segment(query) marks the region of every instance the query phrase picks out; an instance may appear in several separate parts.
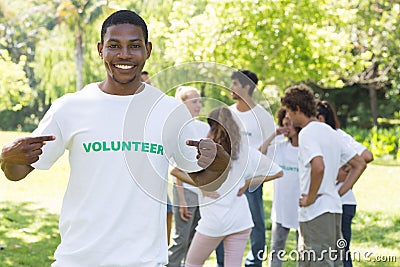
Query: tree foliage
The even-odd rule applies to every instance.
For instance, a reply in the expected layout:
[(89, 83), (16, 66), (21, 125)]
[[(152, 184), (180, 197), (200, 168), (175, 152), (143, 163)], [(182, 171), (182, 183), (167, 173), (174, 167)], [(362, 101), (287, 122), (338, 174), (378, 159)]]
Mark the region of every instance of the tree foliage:
[[(256, 72), (260, 79), (258, 89), (275, 107), (279, 104), (278, 97), (288, 85), (303, 82), (309, 84), (321, 98), (329, 100), (336, 108), (343, 121), (368, 127), (380, 117), (400, 118), (399, 104), (400, 100), (400, 36), (399, 25), (400, 3), (395, 0), (305, 0), (301, 1), (271, 0), (202, 0), (198, 1), (174, 0), (125, 1), (121, 0), (96, 1), (92, 0), (58, 0), (54, 1), (38, 0), (6, 0), (6, 5), (0, 6), (0, 49), (7, 50), (10, 60), (6, 63), (22, 64), (29, 84), (36, 96), (29, 110), (25, 109), (26, 116), (37, 118), (52, 100), (68, 92), (73, 92), (83, 84), (104, 79), (104, 69), (97, 53), (96, 45), (100, 38), (99, 33), (102, 20), (116, 9), (131, 9), (140, 14), (148, 23), (149, 39), (153, 44), (153, 52), (145, 67), (154, 77), (171, 67), (190, 62), (214, 62), (220, 65), (225, 65), (228, 70), (245, 68)], [(225, 89), (211, 84), (197, 84), (204, 94), (228, 103), (229, 97)], [(159, 87), (174, 83), (176, 75), (184, 75), (188, 71), (181, 68), (178, 72), (163, 77)], [(217, 82), (219, 72), (211, 71), (202, 75), (222, 86), (226, 86), (225, 75)]]
[(0, 50), (0, 70), (2, 74), (0, 77), (0, 111), (9, 110), (16, 111), (20, 110), (29, 103), (32, 97), (32, 90), (29, 85), (29, 81), (24, 70), (24, 66), (25, 60), (23, 56), (20, 60), (18, 64), (11, 61), (11, 59), (6, 50)]

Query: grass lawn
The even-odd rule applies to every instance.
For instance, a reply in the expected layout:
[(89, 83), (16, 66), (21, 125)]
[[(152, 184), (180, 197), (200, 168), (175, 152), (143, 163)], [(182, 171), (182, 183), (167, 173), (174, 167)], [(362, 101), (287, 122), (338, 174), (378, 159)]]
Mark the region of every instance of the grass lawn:
[[(0, 267), (36, 267), (49, 266), (53, 260), (53, 253), (60, 239), (58, 232), (58, 215), (60, 210), (63, 194), (67, 184), (69, 166), (66, 153), (49, 171), (34, 171), (27, 179), (17, 182), (8, 181), (1, 171), (0, 178)], [(400, 266), (400, 194), (400, 164), (396, 165), (384, 166), (381, 161), (379, 165), (370, 164), (354, 189), (358, 201), (357, 212), (353, 226), (352, 250), (355, 257), (354, 267), (389, 266)], [(267, 183), (264, 187), (264, 193), (267, 230), (267, 239), (269, 240), (271, 223), (269, 218), (273, 188), (271, 183)], [(22, 134), (11, 132), (0, 132), (0, 147)], [(291, 232), (288, 240), (287, 249), (288, 255), (295, 247), (295, 233)], [(204, 266), (216, 267), (214, 253)], [(295, 262), (287, 258), (288, 262), (284, 266), (296, 266)]]

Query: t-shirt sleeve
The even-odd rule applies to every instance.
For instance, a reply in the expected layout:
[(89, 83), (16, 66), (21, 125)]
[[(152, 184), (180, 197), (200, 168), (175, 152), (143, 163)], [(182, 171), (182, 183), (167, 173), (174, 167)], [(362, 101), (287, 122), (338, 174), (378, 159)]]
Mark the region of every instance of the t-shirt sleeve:
[(176, 107), (168, 117), (165, 123), (163, 131), (163, 141), (166, 155), (170, 160), (171, 165), (176, 166), (186, 172), (194, 172), (202, 170), (202, 168), (198, 166), (196, 157), (198, 148), (186, 145), (186, 141), (195, 139), (196, 134), (196, 130), (193, 123), (190, 122), (193, 120), (189, 112), (184, 104), (181, 104)]
[(61, 156), (62, 156), (65, 150), (65, 144), (61, 130), (58, 123), (56, 119), (55, 108), (51, 107), (46, 113), (36, 129), (32, 132), (32, 136), (53, 135), (57, 138), (53, 141), (47, 141), (42, 149), (43, 153), (39, 156), (39, 160), (30, 165), (36, 169), (46, 170), (50, 168), (57, 160)]
[(343, 137), (345, 141), (346, 142), (347, 142), (350, 147), (355, 150), (358, 155), (361, 155), (367, 148), (363, 145), (355, 140), (352, 136), (342, 130), (338, 130), (338, 131)]
[(344, 139), (339, 138), (339, 143), (341, 147), (341, 151), (340, 164), (342, 166), (346, 163), (357, 154), (353, 147), (348, 144)]

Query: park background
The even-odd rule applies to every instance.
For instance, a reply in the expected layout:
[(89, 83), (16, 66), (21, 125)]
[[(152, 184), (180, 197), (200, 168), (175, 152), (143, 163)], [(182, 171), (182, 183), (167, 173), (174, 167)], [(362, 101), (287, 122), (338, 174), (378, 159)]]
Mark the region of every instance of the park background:
[[(354, 221), (353, 251), (374, 253), (372, 260), (361, 259), (355, 266), (400, 266), (400, 160), (400, 16), (400, 0), (306, 0), (300, 1), (278, 0), (245, 0), (241, 1), (215, 0), (185, 0), (113, 1), (75, 0), (71, 1), (51, 0), (0, 0), (0, 122), (0, 146), (33, 130), (53, 101), (64, 94), (77, 91), (88, 83), (104, 79), (105, 72), (96, 49), (102, 20), (117, 9), (131, 9), (140, 14), (148, 24), (150, 40), (153, 44), (153, 52), (145, 67), (150, 74), (155, 76), (174, 66), (179, 66), (188, 62), (212, 62), (236, 69), (250, 69), (259, 75), (258, 93), (266, 100), (262, 103), (274, 113), (279, 105), (279, 98), (288, 86), (302, 82), (312, 87), (317, 97), (328, 100), (336, 109), (343, 129), (352, 135), (371, 150), (375, 157), (355, 187), (359, 210)], [(23, 182), (11, 183), (0, 174), (0, 266), (48, 266), (52, 259), (54, 250), (59, 241), (57, 222), (60, 205), (68, 177), (67, 154), (48, 172), (36, 172)], [(211, 83), (191, 82), (200, 88), (203, 96), (229, 104), (233, 103), (228, 92)], [(171, 74), (156, 85), (172, 94), (175, 88), (164, 88), (163, 83), (168, 84), (177, 77), (188, 75), (184, 67)], [(270, 226), (269, 215), (273, 183), (265, 185), (266, 223)], [(288, 251), (294, 248), (294, 236), (292, 232)], [(203, 111), (206, 115), (212, 107), (206, 104)], [(214, 80), (214, 71), (204, 73)], [(386, 262), (380, 261), (379, 256), (386, 257)], [(207, 264), (214, 266), (213, 257)], [(294, 266), (295, 262), (289, 262), (287, 266)]]

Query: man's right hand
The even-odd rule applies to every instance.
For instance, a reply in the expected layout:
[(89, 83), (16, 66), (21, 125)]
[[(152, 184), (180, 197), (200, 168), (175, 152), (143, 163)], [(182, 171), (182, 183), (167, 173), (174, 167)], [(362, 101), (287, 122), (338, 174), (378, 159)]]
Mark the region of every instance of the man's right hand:
[(187, 209), (187, 205), (185, 204), (183, 205), (181, 205), (179, 209), (180, 217), (184, 222), (188, 222), (189, 218), (193, 217), (192, 216), (192, 213)]
[(20, 165), (29, 165), (37, 161), (38, 161), (39, 157), (42, 153), (42, 148), (46, 143), (46, 141), (51, 141), (55, 140), (55, 136), (49, 135), (51, 136), (26, 137), (21, 138), (17, 139), (13, 142), (3, 147), (1, 157), (2, 168), (5, 163), (15, 164)]

